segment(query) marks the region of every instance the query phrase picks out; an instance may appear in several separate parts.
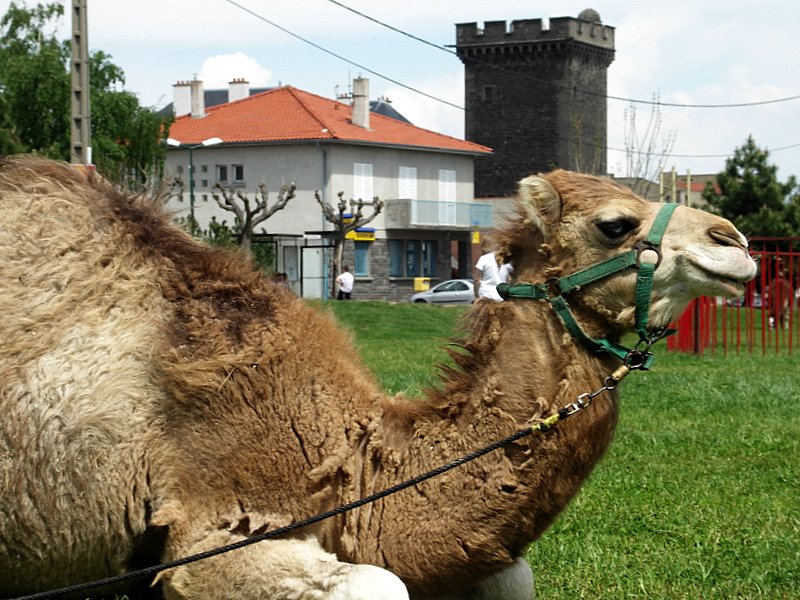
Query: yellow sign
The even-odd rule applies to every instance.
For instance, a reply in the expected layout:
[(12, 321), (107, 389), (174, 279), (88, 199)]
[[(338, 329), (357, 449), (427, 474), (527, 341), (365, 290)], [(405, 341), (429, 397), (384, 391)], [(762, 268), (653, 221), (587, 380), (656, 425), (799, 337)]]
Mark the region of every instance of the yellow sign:
[(472, 232), (472, 244), (480, 244), (480, 233), (479, 231), (476, 231)]
[(376, 241), (375, 231), (366, 231), (352, 230), (345, 235), (346, 239), (357, 241)]

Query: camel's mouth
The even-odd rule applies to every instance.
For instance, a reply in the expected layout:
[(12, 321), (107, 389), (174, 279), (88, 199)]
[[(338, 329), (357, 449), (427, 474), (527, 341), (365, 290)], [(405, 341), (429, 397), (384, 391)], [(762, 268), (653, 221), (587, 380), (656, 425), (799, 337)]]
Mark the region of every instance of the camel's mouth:
[(743, 269), (743, 272), (734, 274), (728, 273), (723, 274), (696, 261), (692, 261), (692, 264), (699, 273), (700, 277), (697, 278), (700, 284), (702, 294), (709, 296), (740, 297), (744, 294), (746, 282), (752, 279), (755, 274), (755, 264), (750, 260), (752, 264), (752, 269)]
[(730, 277), (722, 277), (718, 276), (712, 283), (716, 283), (723, 292), (715, 295), (730, 297), (741, 297), (745, 291), (745, 284)]
[(690, 288), (696, 295), (731, 297), (739, 297), (743, 295), (745, 290), (744, 284), (755, 276), (757, 269), (756, 263), (743, 247), (723, 246), (705, 246), (695, 245), (687, 248), (681, 253), (683, 260), (679, 257), (676, 262), (683, 265), (684, 277)]

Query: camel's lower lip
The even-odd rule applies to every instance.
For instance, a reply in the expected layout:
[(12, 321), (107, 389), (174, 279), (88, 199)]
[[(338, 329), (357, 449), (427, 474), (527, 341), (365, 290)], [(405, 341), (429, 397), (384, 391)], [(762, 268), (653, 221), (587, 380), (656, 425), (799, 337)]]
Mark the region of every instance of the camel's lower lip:
[(745, 290), (744, 283), (731, 277), (724, 276), (706, 269), (699, 265), (694, 265), (706, 276), (710, 286), (715, 288), (714, 294), (708, 293), (704, 295), (719, 295), (731, 297), (738, 297), (743, 295)]
[(736, 297), (742, 296), (744, 294), (745, 288), (744, 284), (729, 278), (722, 278), (718, 280), (722, 285), (725, 289), (729, 291), (731, 296)]

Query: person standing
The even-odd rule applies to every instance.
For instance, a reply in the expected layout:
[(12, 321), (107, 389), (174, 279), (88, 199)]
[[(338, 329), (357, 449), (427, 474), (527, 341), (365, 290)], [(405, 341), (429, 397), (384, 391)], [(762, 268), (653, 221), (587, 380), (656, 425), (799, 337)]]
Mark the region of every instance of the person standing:
[(338, 286), (337, 300), (351, 300), (352, 291), (354, 284), (354, 277), (349, 270), (349, 266), (343, 266), (341, 274), (335, 279)]
[(789, 323), (789, 319), (794, 300), (794, 289), (790, 282), (785, 276), (783, 270), (778, 270), (768, 287), (768, 293), (766, 299), (769, 311), (769, 324), (770, 328), (778, 328), (785, 329)]
[(499, 263), (494, 252), (489, 252), (482, 255), (478, 260), (475, 266), (475, 270), (474, 281), (476, 298), (486, 298), (499, 302), (503, 300), (497, 291), (497, 285), (501, 283), (508, 283), (513, 272), (513, 269), (510, 263)]

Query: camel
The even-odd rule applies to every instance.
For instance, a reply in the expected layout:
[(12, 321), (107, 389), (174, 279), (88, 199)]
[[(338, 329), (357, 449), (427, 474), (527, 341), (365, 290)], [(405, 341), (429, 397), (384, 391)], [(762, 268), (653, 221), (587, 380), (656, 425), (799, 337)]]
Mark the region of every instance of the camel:
[[(124, 192), (64, 164), (31, 157), (11, 157), (0, 165), (0, 329), (0, 596), (9, 597), (100, 578), (219, 547), (311, 516), (401, 482), (542, 420), (585, 393), (602, 388), (621, 360), (611, 353), (592, 351), (572, 336), (547, 300), (476, 301), (461, 340), (452, 347), (454, 362), (422, 400), (386, 395), (359, 359), (350, 336), (329, 314), (261, 275), (243, 256), (204, 246), (171, 224), (169, 215), (153, 201)], [(397, 600), (408, 598), (528, 599), (534, 594), (531, 570), (520, 557), (572, 499), (611, 442), (617, 418), (617, 389), (596, 398), (591, 406), (539, 435), (532, 435), (427, 482), (297, 532), (163, 572), (131, 594), (144, 598), (151, 583), (168, 600), (262, 599)], [(605, 178), (559, 170), (521, 180), (516, 212), (493, 233), (497, 255), (513, 264), (517, 283), (544, 283), (628, 251), (646, 236), (660, 208)], [(663, 328), (697, 295), (738, 296), (756, 271), (744, 237), (726, 219), (680, 205), (666, 227), (649, 298), (649, 328)], [(617, 341), (635, 326), (636, 265), (565, 293), (572, 315), (588, 338)], [(654, 264), (655, 252), (644, 252), (639, 262)]]

